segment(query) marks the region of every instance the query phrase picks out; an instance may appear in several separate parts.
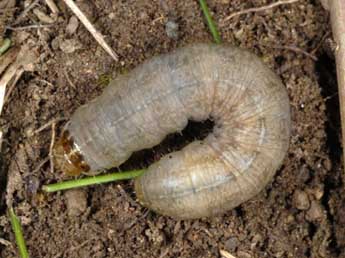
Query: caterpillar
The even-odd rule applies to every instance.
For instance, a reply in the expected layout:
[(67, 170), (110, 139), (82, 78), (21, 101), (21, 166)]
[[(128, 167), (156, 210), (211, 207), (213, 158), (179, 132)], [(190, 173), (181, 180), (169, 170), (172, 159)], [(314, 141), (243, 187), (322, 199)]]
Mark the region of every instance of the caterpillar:
[(135, 179), (135, 190), (138, 200), (145, 206), (161, 214), (180, 219), (189, 219), (213, 216), (229, 210), (257, 195), (269, 182), (281, 165), (289, 145), (291, 123), (289, 101), (286, 89), (278, 77), (256, 56), (245, 50), (231, 46), (199, 43), (181, 48), (171, 53), (154, 57), (146, 61), (127, 74), (121, 75), (111, 82), (101, 95), (85, 105), (78, 108), (64, 128), (61, 138), (55, 148), (58, 164), (61, 169), (70, 174), (92, 171), (100, 171), (118, 166), (126, 161), (134, 151), (151, 148), (160, 143), (168, 134), (181, 131), (185, 128), (189, 120), (196, 121), (213, 120), (215, 125), (212, 132), (203, 140), (195, 140), (181, 150), (170, 153), (148, 167), (147, 172)]

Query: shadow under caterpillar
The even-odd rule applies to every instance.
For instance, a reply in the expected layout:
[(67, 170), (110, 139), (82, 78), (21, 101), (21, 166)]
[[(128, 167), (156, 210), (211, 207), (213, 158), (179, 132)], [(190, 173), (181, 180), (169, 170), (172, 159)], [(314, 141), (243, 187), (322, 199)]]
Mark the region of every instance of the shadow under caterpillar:
[(224, 212), (235, 207), (259, 193), (272, 178), (276, 170), (280, 167), (289, 145), (291, 121), (288, 95), (279, 78), (256, 56), (239, 48), (222, 45), (204, 44), (197, 44), (179, 49), (172, 53), (152, 58), (125, 75), (120, 75), (104, 90), (103, 94), (87, 104), (77, 109), (64, 129), (63, 135), (55, 149), (60, 168), (71, 175), (89, 171), (99, 171), (118, 166), (126, 161), (136, 151), (153, 147), (158, 144), (169, 134), (182, 130), (187, 125), (188, 120), (201, 121), (211, 118), (215, 124), (213, 131), (203, 141), (194, 141), (181, 150), (169, 154), (150, 166), (145, 174), (135, 180), (135, 191), (140, 202), (145, 206), (161, 214), (183, 219), (206, 217)]

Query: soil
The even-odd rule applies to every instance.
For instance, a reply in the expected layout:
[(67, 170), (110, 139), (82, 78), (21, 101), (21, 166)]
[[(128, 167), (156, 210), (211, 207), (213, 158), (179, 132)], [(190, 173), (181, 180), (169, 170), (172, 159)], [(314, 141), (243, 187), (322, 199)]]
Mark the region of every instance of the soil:
[[(344, 175), (341, 160), (339, 109), (331, 32), (328, 14), (317, 1), (304, 0), (265, 11), (238, 16), (222, 24), (222, 20), (229, 14), (242, 9), (265, 5), (272, 1), (218, 0), (208, 2), (216, 23), (221, 25), (219, 29), (224, 42), (248, 49), (260, 56), (281, 78), (288, 91), (291, 102), (293, 127), (290, 148), (283, 165), (269, 185), (258, 196), (221, 216), (201, 220), (177, 221), (149, 211), (136, 203), (132, 181), (100, 185), (79, 190), (48, 194), (40, 190), (42, 185), (67, 179), (60, 171), (52, 171), (47, 160), (52, 134), (51, 126), (37, 133), (33, 132), (53, 119), (58, 119), (56, 131), (57, 136), (64, 123), (79, 106), (100, 94), (109, 80), (118, 74), (127, 72), (150, 57), (195, 42), (212, 42), (211, 37), (197, 1), (158, 0), (154, 1), (80, 0), (76, 2), (119, 55), (120, 61), (116, 62), (106, 54), (82, 25), (77, 26), (75, 17), (62, 1), (57, 1), (60, 13), (56, 23), (48, 27), (6, 31), (16, 45), (30, 43), (39, 49), (40, 59), (33, 72), (24, 73), (7, 101), (0, 123), (5, 138), (2, 144), (3, 158), (0, 180), (0, 257), (18, 257), (13, 233), (6, 213), (7, 205), (13, 205), (22, 223), (28, 250), (33, 257), (221, 257), (220, 250), (225, 251), (237, 258), (266, 257), (345, 257), (345, 204)], [(15, 25), (16, 20), (30, 1), (19, 1), (11, 19), (6, 18), (7, 25), (20, 26), (42, 23), (31, 10)], [(174, 147), (168, 145), (126, 163), (124, 169), (144, 167)], [(189, 128), (179, 141), (192, 140), (198, 132), (198, 124)], [(49, 15), (50, 11), (43, 0), (35, 7)]]

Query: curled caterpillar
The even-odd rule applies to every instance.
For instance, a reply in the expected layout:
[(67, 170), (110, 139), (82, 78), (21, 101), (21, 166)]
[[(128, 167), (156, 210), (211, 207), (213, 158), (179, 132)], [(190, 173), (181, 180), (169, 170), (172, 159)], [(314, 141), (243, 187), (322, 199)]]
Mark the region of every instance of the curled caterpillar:
[(152, 58), (125, 75), (118, 76), (104, 91), (102, 95), (91, 102), (77, 109), (64, 129), (63, 135), (55, 151), (61, 154), (58, 161), (62, 170), (72, 174), (78, 174), (82, 171), (98, 171), (118, 166), (127, 160), (133, 152), (158, 145), (169, 134), (182, 130), (187, 125), (188, 120), (199, 121), (210, 119), (216, 123), (212, 132), (203, 141), (194, 141), (181, 150), (169, 154), (150, 166), (145, 174), (135, 180), (135, 191), (140, 202), (145, 206), (161, 214), (183, 219), (206, 217), (224, 212), (235, 207), (259, 193), (272, 178), (275, 172), (280, 166), (288, 148), (291, 128), (289, 101), (286, 90), (277, 76), (256, 56), (244, 50), (230, 46), (207, 44), (198, 44), (182, 48), (172, 53)]

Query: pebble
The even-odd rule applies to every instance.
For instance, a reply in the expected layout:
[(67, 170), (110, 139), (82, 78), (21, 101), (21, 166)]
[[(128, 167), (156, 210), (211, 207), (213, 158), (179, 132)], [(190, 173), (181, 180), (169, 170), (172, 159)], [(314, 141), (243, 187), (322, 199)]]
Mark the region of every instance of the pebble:
[(156, 228), (145, 229), (145, 234), (149, 239), (151, 241), (156, 245), (160, 246), (161, 245), (165, 242), (165, 237), (164, 233), (160, 230)]
[(87, 195), (85, 190), (79, 189), (72, 189), (74, 190), (69, 190), (64, 193), (64, 195), (66, 199), (67, 208), (67, 212), (70, 217), (75, 217), (79, 216), (85, 212), (87, 208)]
[(38, 8), (34, 8), (36, 9), (33, 9), (33, 12), (40, 21), (46, 24), (51, 24), (55, 22), (55, 20), (39, 9)]
[(59, 47), (59, 38), (57, 37), (55, 38), (51, 41), (51, 46), (53, 50), (57, 50)]
[(109, 13), (108, 18), (111, 20), (113, 20), (117, 17), (116, 16), (114, 12), (110, 12), (112, 13)]
[(308, 195), (306, 192), (299, 190), (295, 190), (294, 194), (293, 195), (293, 203), (294, 207), (295, 207), (300, 210), (308, 210), (310, 206), (310, 203)]
[(59, 46), (62, 51), (67, 54), (72, 53), (81, 48), (81, 44), (78, 40), (74, 39), (68, 39), (60, 42)]
[(313, 201), (311, 204), (310, 208), (307, 212), (306, 215), (306, 219), (311, 222), (314, 222), (320, 220), (323, 216), (323, 209), (321, 205), (316, 201)]
[(30, 175), (31, 176), (26, 177), (25, 179), (26, 191), (28, 195), (32, 195), (36, 194), (40, 186), (40, 182), (38, 178)]
[(239, 243), (239, 240), (235, 237), (230, 237), (229, 239), (225, 241), (225, 249), (229, 251), (236, 251), (234, 250), (238, 247)]
[(307, 182), (310, 178), (311, 177), (309, 169), (307, 167), (303, 166), (300, 170), (300, 171), (297, 176), (297, 181), (302, 184), (303, 183)]
[(324, 195), (324, 189), (323, 185), (321, 185), (317, 186), (317, 187), (313, 189), (313, 193), (316, 199), (317, 200), (321, 200)]
[(176, 22), (169, 20), (165, 25), (165, 30), (168, 37), (172, 39), (177, 40), (179, 36), (179, 26)]
[(77, 30), (79, 25), (79, 21), (76, 16), (72, 16), (69, 20), (68, 25), (66, 27), (66, 34), (70, 35), (74, 34)]
[(330, 159), (325, 159), (323, 162), (323, 164), (326, 170), (330, 171), (332, 168), (332, 161), (331, 163)]

